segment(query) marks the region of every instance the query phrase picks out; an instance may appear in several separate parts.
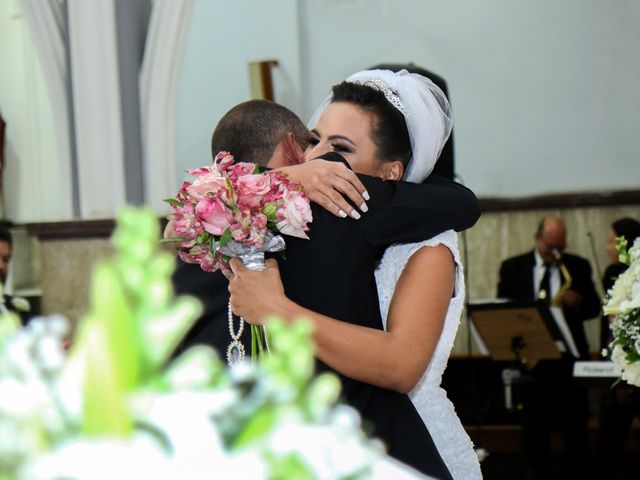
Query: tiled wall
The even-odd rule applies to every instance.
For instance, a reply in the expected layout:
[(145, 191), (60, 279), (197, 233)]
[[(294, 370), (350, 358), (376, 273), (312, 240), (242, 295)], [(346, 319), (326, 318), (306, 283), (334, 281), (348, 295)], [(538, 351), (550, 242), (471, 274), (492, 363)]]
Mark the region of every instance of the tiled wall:
[(111, 253), (110, 243), (106, 238), (105, 239), (49, 240), (40, 242), (42, 287), (42, 306), (43, 314), (60, 313), (66, 316), (74, 322), (87, 311), (89, 300), (91, 272), (96, 261), (107, 256)]
[[(549, 214), (560, 214), (565, 218), (568, 229), (568, 251), (582, 256), (590, 260), (594, 269), (594, 280), (599, 292), (601, 289), (588, 234), (592, 233), (596, 257), (603, 271), (609, 261), (604, 250), (609, 226), (616, 219), (627, 216), (640, 219), (640, 206), (584, 208), (560, 210), (541, 210), (489, 213), (483, 215), (476, 226), (466, 233), (466, 239), (468, 256), (465, 262), (471, 299), (494, 298), (500, 262), (507, 257), (533, 249), (533, 236), (540, 219)], [(109, 241), (101, 239), (82, 240), (43, 240), (40, 245), (42, 286), (43, 292), (42, 304), (44, 313), (62, 313), (75, 321), (87, 309), (91, 269), (96, 260), (110, 254)], [(462, 355), (467, 352), (467, 334), (466, 323), (462, 321), (454, 352)], [(597, 346), (598, 320), (586, 323), (588, 337), (593, 351)], [(460, 234), (460, 246), (463, 251), (463, 238)]]

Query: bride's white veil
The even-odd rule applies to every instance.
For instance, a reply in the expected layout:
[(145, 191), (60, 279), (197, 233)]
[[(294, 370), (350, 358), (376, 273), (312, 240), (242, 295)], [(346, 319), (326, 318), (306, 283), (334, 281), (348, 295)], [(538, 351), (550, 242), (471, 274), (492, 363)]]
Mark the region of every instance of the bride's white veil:
[[(453, 122), (450, 106), (446, 97), (439, 87), (426, 77), (403, 70), (396, 72), (388, 70), (364, 70), (349, 76), (345, 81), (368, 85), (383, 91), (387, 99), (404, 114), (411, 142), (412, 156), (403, 176), (403, 180), (415, 183), (421, 182), (431, 173), (444, 145), (450, 134)], [(322, 113), (331, 100), (330, 94), (316, 111), (309, 122), (310, 129), (315, 127)]]

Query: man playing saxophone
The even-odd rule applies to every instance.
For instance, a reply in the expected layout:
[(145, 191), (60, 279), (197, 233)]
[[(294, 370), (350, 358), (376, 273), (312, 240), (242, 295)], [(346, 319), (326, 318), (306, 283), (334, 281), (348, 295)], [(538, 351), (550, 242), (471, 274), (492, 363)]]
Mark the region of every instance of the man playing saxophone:
[(531, 372), (535, 380), (524, 394), (523, 429), (524, 444), (529, 478), (555, 478), (549, 443), (551, 430), (560, 430), (564, 438), (564, 453), (568, 470), (562, 478), (588, 478), (587, 419), (588, 415), (586, 391), (574, 382), (572, 374), (574, 360), (589, 358), (589, 350), (583, 326), (585, 321), (598, 316), (600, 311), (600, 300), (593, 283), (591, 266), (587, 260), (565, 252), (567, 233), (565, 224), (561, 217), (549, 216), (541, 221), (535, 234), (535, 247), (533, 251), (506, 260), (501, 264), (498, 297), (519, 300), (540, 300), (547, 303), (560, 332), (565, 346), (561, 360), (541, 360)]

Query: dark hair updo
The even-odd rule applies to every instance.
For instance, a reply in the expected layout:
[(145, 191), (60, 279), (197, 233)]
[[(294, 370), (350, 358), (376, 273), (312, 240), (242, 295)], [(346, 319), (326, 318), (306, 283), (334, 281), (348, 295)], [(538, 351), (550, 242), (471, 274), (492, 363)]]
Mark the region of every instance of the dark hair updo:
[(631, 218), (623, 218), (613, 222), (611, 226), (617, 237), (624, 237), (627, 241), (629, 247), (632, 246), (636, 238), (640, 237), (640, 222)]
[(377, 153), (380, 160), (389, 162), (399, 160), (406, 169), (412, 154), (411, 145), (408, 129), (403, 114), (387, 100), (383, 92), (369, 86), (345, 81), (332, 87), (333, 96), (331, 102), (343, 102), (355, 105), (367, 112), (372, 114), (374, 119), (371, 135), (371, 139), (377, 148)]

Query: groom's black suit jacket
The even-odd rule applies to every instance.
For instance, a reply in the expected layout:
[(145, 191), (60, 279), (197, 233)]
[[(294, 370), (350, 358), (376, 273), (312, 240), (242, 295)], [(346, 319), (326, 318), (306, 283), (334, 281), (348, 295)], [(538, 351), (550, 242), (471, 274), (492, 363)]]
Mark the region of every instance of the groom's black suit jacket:
[[(293, 301), (309, 309), (354, 324), (383, 329), (374, 274), (375, 264), (389, 244), (424, 240), (449, 229), (461, 230), (471, 227), (480, 216), (476, 196), (463, 186), (439, 177), (430, 178), (425, 185), (396, 182), (385, 182), (380, 179), (359, 175), (370, 195), (369, 210), (360, 220), (338, 218), (318, 205), (312, 204), (313, 221), (308, 240), (286, 236), (286, 259), (278, 258), (285, 293)], [(374, 435), (386, 443), (391, 455), (421, 471), (437, 478), (450, 478), (425, 427), (407, 395), (380, 388), (339, 375), (342, 379), (344, 400), (358, 410)], [(207, 342), (222, 350), (229, 342), (226, 319), (227, 293), (225, 280), (219, 275), (209, 274), (207, 301), (220, 312), (200, 328), (196, 325), (197, 334), (188, 336), (185, 345), (203, 340), (202, 333), (210, 335)], [(326, 365), (318, 362), (318, 370), (331, 370)], [(179, 267), (176, 277), (186, 278)], [(191, 266), (186, 269), (195, 274)]]
[[(563, 306), (563, 313), (581, 358), (588, 358), (589, 350), (584, 331), (583, 321), (599, 316), (601, 306), (600, 299), (593, 284), (591, 266), (587, 260), (575, 255), (563, 253), (562, 260), (572, 278), (571, 289), (582, 295), (582, 301), (578, 307), (574, 309)], [(519, 300), (530, 300), (534, 299), (533, 273), (535, 265), (535, 259), (534, 252), (532, 251), (506, 260), (501, 264), (497, 296), (503, 298), (509, 298)]]

